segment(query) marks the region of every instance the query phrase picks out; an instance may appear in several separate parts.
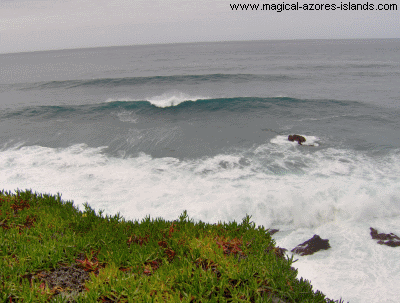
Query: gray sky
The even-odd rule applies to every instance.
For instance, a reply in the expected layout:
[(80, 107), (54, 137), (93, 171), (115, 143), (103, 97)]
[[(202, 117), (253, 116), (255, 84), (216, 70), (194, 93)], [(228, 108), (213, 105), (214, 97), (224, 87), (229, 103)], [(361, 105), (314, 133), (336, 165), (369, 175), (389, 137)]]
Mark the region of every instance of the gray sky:
[[(397, 4), (397, 11), (345, 11), (335, 10), (303, 11), (285, 11), (281, 12), (261, 10), (263, 4), (291, 4), (297, 2), (292, 0), (282, 1), (258, 0), (108, 0), (0, 0), (0, 53), (72, 48), (123, 45), (207, 41), (290, 39), (380, 38), (400, 38), (400, 0), (352, 0), (351, 3), (372, 4), (376, 7), (380, 4)], [(349, 3), (349, 0), (298, 0), (300, 6), (306, 3), (321, 4), (332, 4)], [(259, 4), (259, 10), (232, 10), (230, 4)]]

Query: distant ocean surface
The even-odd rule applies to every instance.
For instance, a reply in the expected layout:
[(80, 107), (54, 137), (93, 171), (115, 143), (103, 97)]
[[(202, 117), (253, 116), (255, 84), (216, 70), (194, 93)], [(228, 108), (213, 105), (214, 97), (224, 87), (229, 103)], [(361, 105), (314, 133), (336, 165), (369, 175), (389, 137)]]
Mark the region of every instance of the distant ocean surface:
[[(0, 54), (0, 187), (6, 190), (27, 189), (54, 194), (60, 192), (64, 200), (73, 200), (78, 207), (87, 201), (96, 211), (103, 209), (107, 215), (119, 213), (127, 219), (143, 219), (146, 215), (174, 220), (186, 209), (191, 218), (208, 222), (240, 220), (248, 213), (257, 225), (281, 230), (274, 237), (278, 245), (290, 250), (316, 234), (329, 241), (332, 248), (309, 256), (295, 256), (298, 273), (333, 300), (341, 297), (347, 302), (400, 302), (400, 249), (379, 245), (371, 237), (369, 227), (375, 227), (379, 232), (400, 234), (400, 39), (362, 40), (310, 40), (203, 43), (117, 47), (8, 54)], [(289, 134), (303, 135), (307, 140), (303, 146), (287, 140)]]

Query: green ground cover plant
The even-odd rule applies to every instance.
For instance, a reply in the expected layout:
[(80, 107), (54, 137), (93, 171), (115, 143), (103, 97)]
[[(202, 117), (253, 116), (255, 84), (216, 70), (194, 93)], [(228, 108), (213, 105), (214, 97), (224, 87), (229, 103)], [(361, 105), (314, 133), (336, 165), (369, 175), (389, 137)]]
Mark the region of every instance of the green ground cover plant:
[(257, 227), (247, 215), (240, 224), (236, 222), (210, 224), (192, 221), (185, 211), (173, 222), (158, 218), (147, 217), (140, 221), (127, 221), (118, 214), (114, 216), (103, 216), (102, 210), (97, 213), (86, 203), (82, 212), (71, 201), (63, 202), (59, 193), (55, 196), (35, 193), (29, 190), (12, 193), (2, 190), (0, 194), (0, 302), (274, 302), (339, 302), (328, 299), (320, 291), (313, 291), (311, 284), (306, 280), (297, 278), (297, 271), (291, 267), (293, 259), (285, 256), (262, 225)]

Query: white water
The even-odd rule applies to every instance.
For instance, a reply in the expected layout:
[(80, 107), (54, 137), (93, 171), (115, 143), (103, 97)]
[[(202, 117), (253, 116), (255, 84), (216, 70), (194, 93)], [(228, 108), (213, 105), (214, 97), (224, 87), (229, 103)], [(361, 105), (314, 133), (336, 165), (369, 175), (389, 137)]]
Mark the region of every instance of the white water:
[[(192, 219), (213, 223), (220, 221), (240, 221), (248, 213), (257, 225), (263, 225), (268, 228), (280, 228), (280, 232), (274, 235), (278, 245), (290, 250), (316, 234), (329, 241), (332, 248), (309, 256), (295, 256), (299, 260), (293, 265), (299, 269), (299, 275), (311, 281), (314, 288), (320, 290), (332, 299), (342, 298), (350, 302), (397, 302), (400, 297), (400, 267), (399, 263), (400, 249), (378, 245), (369, 234), (369, 227), (377, 228), (379, 232), (392, 232), (400, 236), (400, 168), (397, 154), (373, 160), (364, 154), (331, 148), (310, 154), (303, 153), (296, 142), (289, 142), (278, 136), (269, 142), (257, 148), (251, 157), (244, 154), (218, 155), (210, 158), (183, 161), (173, 158), (152, 158), (144, 153), (135, 158), (113, 158), (102, 153), (103, 148), (90, 148), (83, 144), (58, 149), (36, 146), (3, 149), (0, 153), (0, 183), (5, 190), (25, 189), (54, 194), (60, 191), (64, 200), (72, 200), (83, 210), (82, 203), (87, 202), (97, 211), (104, 208), (106, 214), (114, 215), (118, 212), (127, 219), (141, 219), (148, 215), (174, 220), (186, 209)], [(307, 137), (307, 142), (317, 143), (319, 138)]]
[(193, 96), (189, 94), (181, 92), (170, 92), (166, 93), (163, 93), (162, 95), (150, 97), (145, 99), (148, 101), (152, 104), (158, 107), (163, 107), (161, 108), (172, 106), (176, 106), (183, 102), (188, 101), (195, 101), (199, 100), (210, 99), (209, 97), (199, 96)]
[(149, 102), (153, 105), (157, 107), (163, 108), (167, 107), (176, 106), (183, 102), (210, 99), (210, 97), (203, 96), (197, 95), (192, 95), (179, 91), (170, 91), (156, 96), (146, 97), (142, 100), (129, 98), (130, 97), (109, 98), (104, 102), (112, 102), (119, 101), (123, 102), (142, 101), (144, 100)]

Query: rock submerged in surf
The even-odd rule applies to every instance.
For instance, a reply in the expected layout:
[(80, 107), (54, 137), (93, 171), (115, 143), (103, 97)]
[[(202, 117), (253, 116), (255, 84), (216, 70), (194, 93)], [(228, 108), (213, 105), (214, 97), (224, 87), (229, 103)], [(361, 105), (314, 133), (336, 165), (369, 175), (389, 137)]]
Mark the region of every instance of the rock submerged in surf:
[(268, 229), (267, 231), (271, 236), (276, 233), (279, 232), (279, 229)]
[(305, 137), (298, 135), (294, 134), (296, 135), (290, 135), (288, 136), (288, 140), (292, 142), (297, 141), (298, 143), (298, 144), (302, 145), (302, 143), (306, 141)]
[(325, 250), (331, 248), (329, 244), (329, 240), (327, 239), (321, 239), (319, 235), (315, 235), (310, 239), (308, 240), (303, 243), (298, 245), (293, 249), (290, 251), (302, 256), (306, 255), (310, 255), (320, 250), (325, 249)]
[(380, 233), (375, 229), (371, 227), (370, 228), (371, 231), (370, 234), (372, 238), (372, 239), (379, 240), (377, 243), (381, 245), (386, 245), (391, 247), (395, 247), (400, 246), (400, 237), (392, 233), (388, 234)]

